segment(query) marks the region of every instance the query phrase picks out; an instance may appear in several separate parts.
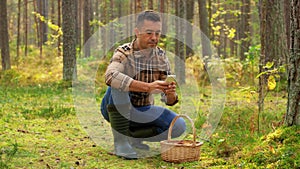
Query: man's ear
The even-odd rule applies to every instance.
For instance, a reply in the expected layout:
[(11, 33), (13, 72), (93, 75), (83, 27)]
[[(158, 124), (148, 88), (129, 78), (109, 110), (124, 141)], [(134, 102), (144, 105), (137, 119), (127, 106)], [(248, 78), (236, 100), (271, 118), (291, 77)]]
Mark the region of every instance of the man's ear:
[(135, 28), (134, 31), (136, 37), (138, 37), (139, 33), (139, 32), (138, 28)]

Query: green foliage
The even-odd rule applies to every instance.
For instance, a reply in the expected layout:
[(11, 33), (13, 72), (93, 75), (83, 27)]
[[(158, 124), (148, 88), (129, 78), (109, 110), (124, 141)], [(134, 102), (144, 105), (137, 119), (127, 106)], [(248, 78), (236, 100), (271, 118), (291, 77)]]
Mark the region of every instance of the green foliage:
[(244, 160), (239, 160), (238, 162), (244, 161), (244, 163), (249, 163), (256, 167), (273, 168), (286, 168), (286, 169), (299, 167), (300, 161), (299, 152), (300, 154), (300, 145), (299, 147), (300, 139), (299, 126), (295, 126), (291, 127), (283, 127), (279, 128), (275, 131), (263, 137), (259, 143), (255, 147), (251, 147), (243, 156), (245, 157)]
[[(200, 161), (180, 164), (175, 164), (163, 162), (159, 156), (138, 160), (133, 162), (121, 160), (115, 156), (110, 156), (99, 146), (95, 146), (94, 144), (83, 131), (75, 116), (72, 101), (71, 90), (64, 87), (63, 83), (56, 83), (51, 85), (39, 85), (24, 87), (10, 88), (2, 86), (1, 91), (1, 98), (7, 98), (0, 102), (1, 108), (0, 113), (2, 116), (0, 122), (6, 128), (1, 128), (1, 132), (9, 133), (5, 136), (0, 134), (0, 139), (8, 143), (12, 141), (10, 138), (22, 143), (12, 162), (6, 164), (8, 168), (29, 167), (34, 168), (48, 165), (54, 168), (69, 168), (73, 167), (92, 168), (119, 168), (120, 164), (124, 168), (178, 168), (182, 167), (187, 168), (234, 168), (234, 164), (243, 164), (245, 159), (248, 164), (250, 160), (244, 157), (237, 163), (231, 158), (235, 158), (238, 154), (244, 152), (243, 148), (249, 146), (257, 145), (255, 141), (259, 140), (257, 136), (251, 132), (251, 114), (255, 115), (255, 109), (250, 105), (254, 105), (255, 99), (250, 92), (250, 90), (242, 90), (228, 92), (228, 102), (219, 126), (211, 138), (211, 142), (206, 142), (201, 149), (201, 156)], [(197, 130), (198, 134), (201, 130), (206, 110), (205, 106), (209, 103), (210, 97), (204, 96), (202, 101), (193, 100), (199, 112), (199, 124)], [(105, 65), (99, 67), (99, 74), (103, 74), (105, 70)], [(98, 102), (100, 103), (103, 93), (97, 95)], [(200, 91), (209, 94), (206, 89)], [(291, 149), (286, 149), (287, 156)], [(99, 76), (99, 84), (103, 84), (101, 80)], [(295, 139), (291, 139), (290, 141), (291, 145)], [(178, 106), (174, 111), (180, 110)], [(260, 165), (258, 160), (256, 166)], [(250, 165), (245, 163), (243, 166)], [(263, 124), (267, 124), (266, 120)], [(239, 102), (238, 107), (236, 102)], [(259, 153), (256, 158), (259, 158)]]
[(174, 37), (174, 32), (169, 32), (169, 36), (167, 36), (163, 38), (161, 38), (159, 44), (158, 44), (161, 48), (166, 49), (166, 47), (167, 47), (169, 51), (174, 51), (175, 42), (174, 42), (173, 38), (170, 37)]
[[(220, 46), (222, 42), (221, 43), (220, 37), (221, 39), (223, 35), (227, 36), (228, 39), (233, 40), (235, 39), (237, 31), (235, 27), (231, 26), (230, 21), (225, 21), (224, 17), (225, 18), (230, 18), (228, 19), (232, 21), (231, 22), (235, 20), (237, 21), (241, 11), (239, 10), (231, 8), (237, 4), (240, 4), (240, 2), (235, 1), (220, 1), (222, 2), (212, 4), (212, 7), (215, 11), (212, 15), (210, 22), (212, 31), (213, 32), (214, 40), (212, 40), (212, 44), (218, 47)], [(238, 43), (240, 42), (236, 42), (234, 43)], [(224, 6), (228, 5), (227, 6), (227, 7)]]
[(104, 79), (105, 79), (105, 72), (109, 62), (108, 59), (105, 59), (101, 61), (100, 62), (98, 65), (95, 81), (95, 86), (96, 90), (95, 92), (97, 96), (100, 96), (96, 98), (98, 98), (98, 99), (102, 97), (104, 95), (107, 88), (107, 84), (106, 86)]
[(98, 28), (99, 27), (105, 26), (105, 24), (98, 20), (94, 19), (91, 21), (90, 22), (90, 26)]
[(7, 71), (0, 71), (0, 84), (8, 86), (24, 86), (41, 84), (55, 83), (59, 82), (62, 78), (62, 64), (63, 58), (57, 56), (57, 51), (50, 46), (44, 46), (44, 52), (42, 58), (39, 58), (38, 49), (32, 46), (29, 46), (29, 52), (27, 57), (22, 56), (17, 62), (12, 62), (12, 69)]
[(252, 65), (251, 66), (258, 62), (260, 54), (261, 47), (260, 45), (256, 45), (254, 46), (250, 46), (248, 51), (249, 52), (245, 53), (247, 61), (248, 62)]
[(282, 65), (278, 67), (279, 68), (274, 67), (274, 62), (267, 62), (265, 66), (262, 67), (267, 71), (265, 71), (260, 73), (255, 77), (258, 78), (263, 75), (266, 75), (268, 79), (267, 80), (267, 84), (268, 90), (273, 90), (275, 89), (277, 85), (276, 80), (277, 82), (280, 78), (280, 76), (281, 74), (286, 72), (285, 67), (287, 65)]
[(0, 74), (0, 83), (4, 85), (12, 85), (10, 84), (16, 85), (18, 84), (21, 78), (21, 74), (17, 71), (13, 69), (12, 69), (5, 71), (1, 71)]
[[(271, 93), (266, 97), (267, 103), (260, 122), (262, 132), (257, 134), (257, 102), (258, 94), (255, 86), (248, 82), (250, 73), (257, 73), (257, 68), (252, 72), (251, 65), (257, 65), (256, 53), (258, 49), (249, 49), (250, 55), (244, 64), (233, 58), (222, 60), (227, 79), (227, 94), (224, 112), (218, 127), (211, 137), (201, 148), (201, 156), (199, 160), (191, 163), (173, 164), (162, 161), (159, 155), (154, 157), (132, 161), (126, 161), (110, 155), (98, 145), (94, 143), (84, 131), (77, 119), (72, 96), (72, 90), (66, 82), (61, 81), (62, 67), (62, 57), (57, 57), (56, 51), (46, 46), (44, 50), (43, 58), (37, 58), (39, 50), (31, 46), (29, 56), (20, 60), (19, 66), (13, 66), (12, 70), (0, 73), (0, 97), (5, 99), (0, 99), (0, 145), (2, 152), (0, 164), (4, 168), (108, 168), (145, 168), (278, 168), (299, 166), (299, 135), (298, 128), (278, 128), (274, 124), (281, 121), (286, 109), (285, 104), (285, 92), (279, 93)], [(198, 85), (200, 98), (194, 98), (188, 95), (180, 96), (180, 100), (186, 99), (186, 102), (182, 102), (170, 108), (174, 111), (180, 113), (182, 104), (187, 104), (187, 111), (195, 111), (196, 115), (195, 124), (199, 136), (210, 108), (212, 93), (208, 75), (200, 58), (196, 56), (186, 59), (187, 79), (195, 80)], [(106, 88), (104, 81), (104, 74), (109, 61), (109, 56), (99, 62), (94, 56), (83, 60), (77, 70), (86, 71), (97, 69), (95, 83), (95, 96), (99, 106)], [(187, 85), (178, 89), (179, 94), (185, 90), (193, 93), (197, 88), (189, 86), (190, 80)], [(14, 155), (12, 152), (14, 143), (18, 143), (17, 150)], [(8, 154), (13, 154), (9, 161)], [(274, 134), (266, 135), (274, 130)]]
[[(185, 62), (186, 62), (186, 69), (190, 70), (192, 71), (190, 76), (192, 76), (197, 82), (201, 87), (205, 86), (209, 84), (209, 77), (207, 71), (205, 69), (204, 63), (200, 56), (194, 56), (187, 58)], [(187, 76), (190, 78), (192, 77)]]
[(35, 107), (32, 109), (28, 109), (24, 108), (24, 110), (20, 112), (24, 117), (26, 119), (30, 119), (40, 117), (47, 118), (45, 119), (54, 118), (59, 118), (63, 116), (70, 115), (75, 115), (75, 111), (73, 107), (67, 107), (63, 105), (59, 105), (55, 104), (53, 106), (50, 102), (49, 105), (45, 107)]
[(18, 150), (18, 145), (19, 144), (15, 143), (9, 146), (0, 146), (0, 168), (3, 169), (7, 168), (8, 169), (9, 167), (9, 163), (13, 162), (12, 161), (13, 156), (14, 157)]
[(57, 40), (57, 39), (63, 35), (63, 33), (62, 28), (57, 25), (53, 23), (52, 22), (51, 20), (47, 19), (39, 13), (35, 12), (32, 12), (33, 15), (41, 21), (47, 24), (47, 25), (50, 29), (54, 31), (55, 34), (50, 34), (49, 32), (48, 37), (49, 38), (53, 40), (49, 41), (49, 39), (47, 43), (49, 46), (50, 44), (54, 44)]

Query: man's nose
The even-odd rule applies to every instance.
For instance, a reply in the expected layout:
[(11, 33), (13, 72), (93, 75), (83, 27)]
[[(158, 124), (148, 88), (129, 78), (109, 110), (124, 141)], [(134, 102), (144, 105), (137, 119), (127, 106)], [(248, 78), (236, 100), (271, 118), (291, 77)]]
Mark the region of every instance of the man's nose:
[(159, 38), (159, 34), (155, 33), (152, 33), (151, 35), (151, 39), (153, 39), (157, 40)]

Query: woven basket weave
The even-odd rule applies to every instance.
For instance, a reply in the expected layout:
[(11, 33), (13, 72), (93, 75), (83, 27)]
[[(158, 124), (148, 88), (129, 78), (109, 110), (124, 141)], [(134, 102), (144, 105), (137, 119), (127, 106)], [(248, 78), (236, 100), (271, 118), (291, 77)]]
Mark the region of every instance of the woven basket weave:
[[(169, 162), (178, 163), (196, 161), (199, 159), (200, 155), (200, 146), (204, 143), (202, 142), (196, 142), (196, 129), (195, 129), (193, 121), (186, 115), (177, 115), (173, 120), (170, 125), (168, 133), (168, 140), (165, 140), (160, 142), (161, 146), (161, 156), (163, 160)], [(191, 122), (193, 131), (193, 140), (171, 140), (171, 135), (173, 127), (176, 121), (176, 120), (181, 117), (185, 117)]]

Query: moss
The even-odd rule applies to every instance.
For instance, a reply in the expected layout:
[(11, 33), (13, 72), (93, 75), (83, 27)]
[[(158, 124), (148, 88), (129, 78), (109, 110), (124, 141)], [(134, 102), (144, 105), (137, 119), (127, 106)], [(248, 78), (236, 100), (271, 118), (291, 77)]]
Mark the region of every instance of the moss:
[(258, 167), (271, 168), (295, 168), (300, 166), (300, 156), (299, 158), (300, 150), (300, 126), (293, 126), (291, 127), (283, 127), (279, 128), (275, 131), (263, 137), (253, 148), (245, 149), (243, 150), (245, 155), (241, 155), (243, 153), (239, 153), (241, 160), (236, 163), (237, 164), (250, 163)]

